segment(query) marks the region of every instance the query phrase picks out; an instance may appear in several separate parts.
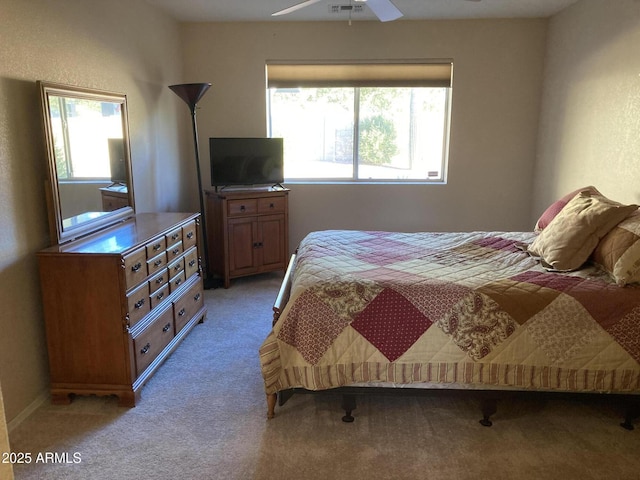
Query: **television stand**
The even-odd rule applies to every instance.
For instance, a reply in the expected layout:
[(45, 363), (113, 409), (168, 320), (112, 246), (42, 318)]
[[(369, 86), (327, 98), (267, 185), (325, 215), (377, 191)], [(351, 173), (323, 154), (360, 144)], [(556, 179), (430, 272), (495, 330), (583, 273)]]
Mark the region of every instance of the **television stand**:
[(129, 205), (129, 197), (127, 185), (115, 183), (107, 187), (103, 187), (99, 189), (101, 193), (103, 211), (107, 212), (119, 209)]
[(288, 240), (288, 189), (275, 190), (271, 187), (227, 190), (206, 190), (206, 219), (209, 254), (208, 272), (221, 277), (225, 288), (230, 287), (230, 280), (234, 278), (273, 271), (286, 270), (289, 253)]
[(267, 191), (282, 191), (287, 190), (281, 183), (277, 183), (272, 185), (223, 185), (215, 186), (214, 189), (215, 192), (235, 192), (239, 191), (244, 192)]

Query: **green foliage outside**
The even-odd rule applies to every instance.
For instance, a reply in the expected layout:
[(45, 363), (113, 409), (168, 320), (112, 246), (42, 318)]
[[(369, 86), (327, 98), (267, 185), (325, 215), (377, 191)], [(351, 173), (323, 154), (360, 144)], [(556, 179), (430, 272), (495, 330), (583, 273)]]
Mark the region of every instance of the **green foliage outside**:
[(364, 119), (360, 123), (359, 150), (359, 156), (362, 163), (373, 165), (382, 165), (390, 163), (393, 156), (397, 154), (398, 150), (396, 143), (396, 130), (393, 122), (382, 115), (375, 115)]

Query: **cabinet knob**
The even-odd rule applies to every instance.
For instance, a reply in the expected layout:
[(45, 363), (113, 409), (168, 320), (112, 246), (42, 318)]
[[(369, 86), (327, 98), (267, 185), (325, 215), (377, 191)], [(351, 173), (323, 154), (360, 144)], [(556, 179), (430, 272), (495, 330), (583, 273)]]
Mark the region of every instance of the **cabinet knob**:
[(147, 354), (150, 348), (150, 343), (147, 343), (140, 351), (140, 352), (142, 355)]

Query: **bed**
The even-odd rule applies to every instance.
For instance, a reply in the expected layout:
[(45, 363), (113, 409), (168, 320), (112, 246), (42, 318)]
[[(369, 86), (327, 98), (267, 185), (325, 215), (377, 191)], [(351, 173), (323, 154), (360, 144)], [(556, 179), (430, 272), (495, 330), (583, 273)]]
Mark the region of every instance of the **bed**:
[[(640, 287), (627, 257), (624, 278), (620, 260), (633, 246), (640, 251), (640, 218), (635, 205), (618, 212), (592, 239), (572, 239), (570, 257), (586, 247), (587, 259), (578, 260), (579, 268), (564, 268), (554, 259), (559, 240), (548, 241), (563, 216), (573, 218), (571, 196), (545, 229), (538, 224), (533, 232), (408, 233), (375, 231), (335, 230), (312, 232), (301, 242), (289, 266), (274, 308), (274, 326), (260, 348), (260, 360), (267, 398), (268, 418), (274, 417), (277, 394), (282, 401), (295, 391), (324, 391), (349, 388), (374, 389), (449, 389), (494, 392), (560, 392), (619, 395), (631, 400), (623, 427), (632, 429), (640, 392)], [(494, 406), (483, 409), (483, 424), (490, 425), (489, 415), (496, 411)], [(353, 404), (347, 401), (345, 421), (352, 421)], [(589, 193), (589, 206), (597, 195)], [(586, 220), (593, 231), (593, 217)], [(568, 236), (566, 219), (562, 231)]]

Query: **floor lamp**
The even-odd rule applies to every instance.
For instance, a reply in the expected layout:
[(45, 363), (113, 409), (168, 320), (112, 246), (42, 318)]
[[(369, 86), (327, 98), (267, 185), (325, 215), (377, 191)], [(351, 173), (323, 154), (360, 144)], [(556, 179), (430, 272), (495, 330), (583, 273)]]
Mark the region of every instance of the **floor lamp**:
[(215, 286), (210, 274), (209, 252), (207, 238), (206, 219), (202, 187), (198, 138), (197, 132), (196, 113), (197, 103), (207, 91), (211, 87), (211, 83), (190, 83), (186, 84), (169, 85), (169, 88), (181, 98), (188, 106), (191, 112), (196, 166), (201, 217), (202, 244), (204, 252), (204, 288), (209, 289)]

